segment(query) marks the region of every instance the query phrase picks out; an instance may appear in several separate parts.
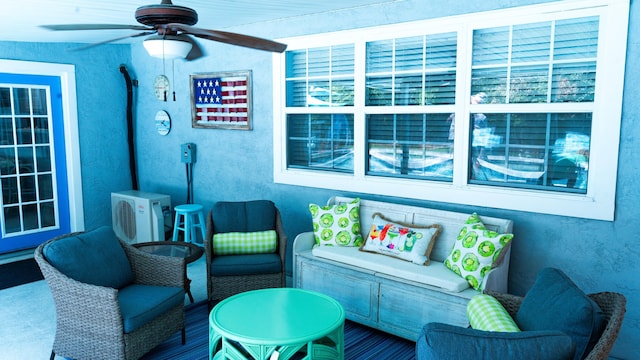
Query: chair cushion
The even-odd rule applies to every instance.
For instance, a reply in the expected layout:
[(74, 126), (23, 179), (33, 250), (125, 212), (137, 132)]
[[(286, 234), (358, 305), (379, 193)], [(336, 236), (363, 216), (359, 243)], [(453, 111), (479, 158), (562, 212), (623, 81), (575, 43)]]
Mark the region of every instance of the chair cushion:
[(214, 225), (214, 233), (241, 232), (256, 232), (276, 229), (276, 208), (274, 203), (268, 200), (256, 200), (244, 202), (217, 202), (212, 209), (212, 213)]
[(558, 331), (500, 332), (493, 332), (478, 330), (439, 323), (428, 323), (424, 327), (416, 345), (416, 356), (417, 360), (426, 359), (467, 360), (472, 359), (508, 359), (531, 360), (572, 360), (575, 347), (570, 337)]
[(113, 288), (121, 288), (133, 282), (134, 276), (128, 259), (120, 243), (111, 227), (104, 226), (99, 228), (72, 236), (61, 238), (47, 244), (43, 250), (44, 256), (54, 267), (67, 276), (73, 279), (84, 283)]
[(539, 273), (533, 286), (526, 295), (515, 317), (516, 322), (522, 331), (549, 330), (556, 330), (564, 332), (572, 338), (576, 345), (575, 360), (582, 359), (593, 347), (599, 338), (606, 324), (606, 318), (599, 306), (578, 288), (560, 269), (546, 268)]
[(133, 284), (119, 290), (118, 295), (118, 299), (123, 320), (124, 332), (129, 333), (134, 331), (164, 313), (175, 307), (184, 303), (184, 289), (180, 287), (171, 287)]
[(212, 259), (210, 268), (212, 276), (231, 276), (246, 275), (271, 274), (280, 273), (282, 270), (281, 258), (275, 252), (268, 254), (234, 255), (216, 256)]

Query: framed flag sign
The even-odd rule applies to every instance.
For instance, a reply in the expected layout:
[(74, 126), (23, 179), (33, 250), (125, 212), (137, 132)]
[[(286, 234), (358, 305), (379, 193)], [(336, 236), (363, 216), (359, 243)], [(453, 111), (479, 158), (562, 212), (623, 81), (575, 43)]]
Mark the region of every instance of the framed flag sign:
[(192, 128), (198, 128), (251, 130), (251, 70), (239, 71), (210, 73), (190, 74), (192, 118)]

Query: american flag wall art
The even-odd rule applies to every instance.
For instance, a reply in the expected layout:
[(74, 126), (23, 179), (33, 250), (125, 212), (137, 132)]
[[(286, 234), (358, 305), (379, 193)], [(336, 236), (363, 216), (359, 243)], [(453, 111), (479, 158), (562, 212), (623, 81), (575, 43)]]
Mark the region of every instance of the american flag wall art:
[(191, 80), (193, 127), (210, 128), (245, 129), (251, 129), (251, 89), (250, 85), (251, 77), (251, 71), (216, 73), (192, 75)]

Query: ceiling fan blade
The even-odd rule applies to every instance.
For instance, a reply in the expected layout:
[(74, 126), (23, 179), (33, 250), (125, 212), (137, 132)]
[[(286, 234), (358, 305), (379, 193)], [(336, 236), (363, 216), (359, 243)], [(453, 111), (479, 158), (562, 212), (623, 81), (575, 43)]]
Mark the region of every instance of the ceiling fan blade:
[(60, 24), (56, 25), (54, 24), (52, 25), (40, 25), (40, 27), (50, 30), (59, 31), (89, 30), (111, 30), (115, 29), (134, 30), (154, 30), (154, 28), (145, 26), (137, 25), (131, 25), (109, 24)]
[(196, 60), (206, 55), (204, 51), (197, 41), (192, 38), (192, 37), (185, 35), (183, 36), (192, 44), (192, 48), (185, 58), (185, 60), (190, 61)]
[(155, 31), (147, 31), (139, 33), (133, 34), (132, 34), (116, 38), (114, 38), (99, 42), (76, 48), (73, 50), (83, 50), (97, 46), (117, 41), (125, 39), (138, 37), (142, 36), (151, 35), (155, 33)]
[(219, 42), (261, 50), (280, 53), (284, 51), (288, 45), (265, 39), (241, 34), (222, 31), (202, 29), (178, 23), (171, 23), (162, 26), (173, 31), (180, 31), (184, 33), (193, 35), (197, 37)]

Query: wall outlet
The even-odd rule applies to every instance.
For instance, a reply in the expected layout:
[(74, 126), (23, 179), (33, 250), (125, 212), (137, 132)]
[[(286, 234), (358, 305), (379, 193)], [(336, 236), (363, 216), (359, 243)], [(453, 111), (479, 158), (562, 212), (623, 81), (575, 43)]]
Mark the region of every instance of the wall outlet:
[(186, 143), (181, 145), (181, 162), (183, 163), (192, 164), (196, 162), (196, 145), (193, 143)]

